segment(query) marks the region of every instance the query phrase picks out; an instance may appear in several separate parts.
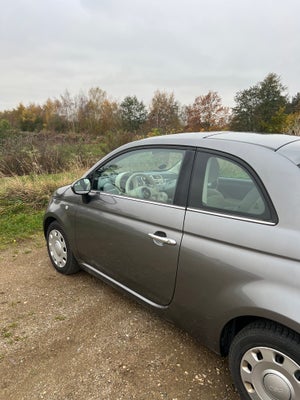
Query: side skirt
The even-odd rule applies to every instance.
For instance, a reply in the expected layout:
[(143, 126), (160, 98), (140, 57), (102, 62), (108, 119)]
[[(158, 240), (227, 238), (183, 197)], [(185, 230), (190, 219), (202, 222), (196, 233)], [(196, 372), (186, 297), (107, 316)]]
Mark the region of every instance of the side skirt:
[(168, 306), (164, 306), (156, 303), (148, 299), (124, 285), (107, 275), (101, 272), (88, 264), (84, 263), (81, 263), (80, 265), (82, 269), (91, 274), (97, 278), (126, 293), (132, 296), (139, 302), (143, 304), (160, 310), (164, 310), (168, 309)]

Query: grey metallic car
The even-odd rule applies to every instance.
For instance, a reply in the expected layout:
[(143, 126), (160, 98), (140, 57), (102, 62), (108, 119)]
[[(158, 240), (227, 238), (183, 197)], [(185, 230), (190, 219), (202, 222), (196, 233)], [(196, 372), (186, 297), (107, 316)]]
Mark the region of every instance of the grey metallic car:
[(127, 293), (191, 333), (212, 350), (224, 356), (229, 355), (229, 364), (233, 379), (242, 399), (263, 400), (300, 400), (300, 138), (293, 136), (223, 132), (168, 135), (141, 140), (123, 146), (104, 157), (80, 179), (71, 185), (58, 189), (52, 197), (44, 218), (44, 228), (50, 260), (60, 273), (70, 274), (83, 269)]

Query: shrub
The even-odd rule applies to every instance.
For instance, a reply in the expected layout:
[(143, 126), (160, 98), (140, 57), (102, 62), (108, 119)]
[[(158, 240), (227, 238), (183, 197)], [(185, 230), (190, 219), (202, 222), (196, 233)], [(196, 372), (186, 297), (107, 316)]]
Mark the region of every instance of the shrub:
[(66, 170), (72, 169), (85, 168), (89, 167), (103, 155), (103, 144), (95, 142), (91, 143), (87, 143), (84, 138), (78, 135), (52, 135), (48, 133), (31, 134), (25, 133), (1, 137), (0, 158), (0, 176), (26, 175), (31, 174), (56, 173)]
[(8, 121), (5, 119), (0, 119), (0, 133), (6, 132), (7, 131), (11, 129), (9, 121)]
[(125, 131), (110, 131), (106, 133), (107, 134), (103, 137), (102, 148), (104, 152), (104, 153), (108, 153), (113, 150), (120, 146), (137, 139), (138, 137), (133, 133)]

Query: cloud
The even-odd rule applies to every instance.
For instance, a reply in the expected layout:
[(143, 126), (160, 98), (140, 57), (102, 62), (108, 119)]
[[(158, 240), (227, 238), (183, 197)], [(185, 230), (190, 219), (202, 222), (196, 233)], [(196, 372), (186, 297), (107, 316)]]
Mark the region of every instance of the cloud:
[(57, 97), (67, 89), (74, 93), (98, 85), (119, 100), (129, 94), (135, 94), (148, 102), (156, 89), (174, 91), (180, 102), (191, 103), (196, 96), (211, 90), (219, 91), (226, 105), (232, 105), (235, 92), (261, 81), (270, 72), (278, 73), (292, 94), (300, 90), (297, 86), (300, 52), (298, 15), (300, 11), (300, 3), (295, 0), (288, 0), (284, 3), (276, 0), (267, 0), (263, 2), (256, 0), (188, 0), (184, 2), (177, 0), (122, 0), (46, 0), (42, 1), (34, 0), (11, 0), (2, 7), (0, 18), (0, 46), (2, 56), (0, 66), (0, 109), (13, 106), (21, 102), (41, 102), (50, 97)]

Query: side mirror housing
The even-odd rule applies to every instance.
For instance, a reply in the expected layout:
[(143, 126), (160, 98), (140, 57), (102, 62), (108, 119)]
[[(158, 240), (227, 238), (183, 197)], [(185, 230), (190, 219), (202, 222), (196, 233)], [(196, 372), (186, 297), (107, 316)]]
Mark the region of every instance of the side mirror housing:
[(75, 194), (82, 195), (87, 195), (91, 190), (91, 183), (89, 179), (87, 178), (83, 178), (78, 180), (72, 184), (72, 189)]

